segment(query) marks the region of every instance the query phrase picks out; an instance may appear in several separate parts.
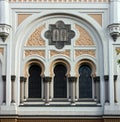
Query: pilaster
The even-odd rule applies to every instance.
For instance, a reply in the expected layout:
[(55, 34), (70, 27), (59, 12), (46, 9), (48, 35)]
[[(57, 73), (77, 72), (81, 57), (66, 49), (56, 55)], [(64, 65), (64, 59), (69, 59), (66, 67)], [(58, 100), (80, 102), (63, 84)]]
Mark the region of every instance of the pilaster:
[(119, 14), (120, 10), (120, 0), (110, 0), (110, 24), (115, 23), (120, 23), (120, 12)]
[(113, 80), (114, 68), (113, 63), (114, 65), (113, 53), (114, 55), (113, 50), (113, 46), (111, 40), (109, 42), (109, 98), (110, 102), (109, 100), (111, 106), (112, 105), (114, 104), (114, 81)]
[(119, 36), (120, 38), (120, 13), (119, 15), (120, 9), (120, 0), (110, 0), (110, 11), (109, 9), (110, 14), (109, 12), (110, 18), (109, 17), (110, 21), (110, 25), (108, 26), (109, 32), (114, 41), (116, 41)]

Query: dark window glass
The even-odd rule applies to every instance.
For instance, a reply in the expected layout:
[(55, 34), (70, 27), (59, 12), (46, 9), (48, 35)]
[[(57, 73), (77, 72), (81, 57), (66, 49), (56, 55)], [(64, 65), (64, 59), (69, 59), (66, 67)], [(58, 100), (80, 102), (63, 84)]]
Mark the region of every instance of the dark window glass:
[(67, 96), (67, 84), (66, 73), (67, 71), (65, 66), (61, 64), (59, 64), (55, 66), (54, 71), (55, 75), (54, 80), (54, 98), (66, 98)]
[(87, 65), (82, 65), (79, 69), (79, 75), (80, 73), (79, 82), (79, 98), (92, 98), (92, 81), (91, 72), (92, 72), (91, 68)]
[(39, 67), (39, 66), (35, 64), (31, 66), (29, 70), (30, 77), (29, 78), (29, 98), (41, 98), (41, 75), (40, 77), (41, 71), (41, 67)]

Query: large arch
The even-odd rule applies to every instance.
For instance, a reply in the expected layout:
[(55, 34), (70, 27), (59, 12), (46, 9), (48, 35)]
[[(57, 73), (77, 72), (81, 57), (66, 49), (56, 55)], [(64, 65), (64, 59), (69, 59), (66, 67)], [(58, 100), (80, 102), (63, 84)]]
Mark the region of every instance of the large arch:
[[(33, 31), (41, 25), (44, 24), (45, 21), (50, 22), (51, 22), (53, 18), (53, 22), (55, 22), (55, 19), (58, 20), (61, 18), (66, 20), (66, 22), (73, 22), (73, 21), (82, 27), (87, 30), (90, 35), (96, 46), (96, 59), (95, 59), (92, 57), (89, 56), (86, 58), (95, 60), (97, 59), (96, 63), (97, 71), (97, 75), (102, 76), (103, 76), (104, 72), (104, 65), (103, 67), (104, 62), (103, 51), (104, 53), (104, 48), (103, 46), (105, 38), (103, 34), (102, 35), (102, 30), (99, 24), (94, 20), (88, 16), (89, 15), (84, 14), (69, 12), (58, 12), (54, 13), (50, 12), (42, 12), (44, 13), (39, 13), (31, 16), (27, 18), (24, 22), (19, 25), (16, 32), (15, 37), (13, 40), (15, 45), (15, 49), (13, 49), (15, 53), (14, 58), (18, 60), (14, 60), (13, 64), (15, 64), (15, 71), (17, 71), (17, 74), (15, 74), (19, 76), (21, 75), (23, 70), (22, 71), (22, 66), (24, 63), (26, 59), (24, 59), (23, 54), (23, 49), (27, 39), (28, 39), (31, 33), (33, 33)], [(48, 55), (48, 58), (45, 57), (42, 59), (46, 66), (49, 66), (51, 59), (50, 60)], [(59, 55), (55, 57), (58, 58), (59, 58), (63, 57), (67, 59), (68, 62), (69, 58), (62, 55)], [(76, 64), (75, 63), (77, 62), (72, 60), (70, 64), (71, 65), (74, 67), (75, 67)], [(71, 75), (74, 75), (74, 69), (75, 68), (71, 68)], [(49, 65), (47, 63), (46, 65), (46, 60), (49, 60)], [(50, 75), (50, 72), (46, 71), (44, 72), (47, 72), (47, 75)], [(43, 39), (45, 39), (43, 33), (42, 35)], [(38, 58), (35, 54), (34, 57), (34, 58)], [(77, 58), (77, 60), (80, 60), (80, 58)], [(103, 85), (101, 82), (101, 86), (103, 87)], [(45, 32), (48, 28), (43, 31)], [(71, 26), (73, 30), (73, 28), (75, 27)], [(64, 51), (64, 49), (60, 50), (63, 51)], [(44, 43), (48, 43), (47, 41)], [(73, 42), (72, 43), (74, 46)], [(22, 60), (22, 64), (21, 62)], [(72, 56), (71, 57), (72, 59)], [(19, 87), (19, 84), (18, 85)]]
[[(29, 17), (18, 27), (15, 35), (16, 35), (13, 41), (14, 41), (16, 46), (14, 47), (16, 47), (14, 52), (16, 53), (15, 56), (20, 61), (17, 61), (13, 64), (16, 64), (15, 69), (17, 68), (17, 65), (20, 66), (18, 63), (20, 62), (22, 54), (21, 55), (21, 50), (24, 45), (24, 44), (26, 40), (30, 35), (29, 36), (28, 31), (32, 30), (31, 28), (35, 27), (34, 28), (34, 29), (38, 27), (40, 22), (42, 23), (43, 21), (48, 19), (49, 20), (50, 18), (63, 17), (67, 17), (65, 18), (70, 19), (77, 22), (77, 23), (81, 23), (81, 25), (86, 25), (83, 27), (88, 28), (88, 30), (93, 38), (93, 39), (97, 46), (98, 50), (97, 52), (99, 56), (98, 58), (101, 56), (99, 55), (103, 56), (103, 44), (105, 39), (102, 34), (102, 30), (99, 24), (94, 20), (87, 15), (83, 14), (75, 13), (77, 14), (70, 12), (69, 13), (63, 12), (58, 12), (54, 13), (54, 14), (50, 12), (46, 13), (47, 12), (43, 13), (45, 12), (39, 14), (33, 15)], [(100, 66), (101, 65), (102, 65), (104, 60), (98, 60)], [(19, 51), (18, 49), (19, 47)], [(32, 34), (32, 31), (31, 32)]]

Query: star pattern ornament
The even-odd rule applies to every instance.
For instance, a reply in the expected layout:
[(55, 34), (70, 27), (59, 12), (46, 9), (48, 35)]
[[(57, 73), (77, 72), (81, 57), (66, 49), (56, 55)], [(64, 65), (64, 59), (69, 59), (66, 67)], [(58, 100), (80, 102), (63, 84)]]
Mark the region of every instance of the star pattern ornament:
[(64, 46), (65, 45), (70, 45), (71, 43), (71, 39), (75, 36), (75, 32), (72, 30), (71, 29), (71, 25), (67, 24), (66, 24), (62, 21), (58, 21), (54, 24), (50, 24), (49, 26), (49, 30), (45, 32), (45, 36), (49, 41), (49, 45), (56, 45), (54, 46), (58, 49), (62, 49)]

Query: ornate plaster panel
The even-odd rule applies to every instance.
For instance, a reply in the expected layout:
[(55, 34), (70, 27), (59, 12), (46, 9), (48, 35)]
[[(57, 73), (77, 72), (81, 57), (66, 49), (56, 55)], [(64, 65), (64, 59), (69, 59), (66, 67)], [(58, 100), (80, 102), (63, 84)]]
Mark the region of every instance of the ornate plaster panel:
[(107, 3), (110, 1), (108, 0), (9, 0), (9, 2), (50, 2), (59, 3), (57, 2), (62, 3), (74, 2), (87, 3)]
[(4, 48), (0, 48), (0, 54), (4, 55)]
[(70, 50), (61, 51), (59, 52), (60, 51), (51, 50), (50, 53), (50, 57), (54, 56), (58, 54), (60, 54), (70, 57)]
[(41, 36), (41, 33), (44, 28), (45, 28), (45, 24), (41, 26), (34, 31), (29, 38), (26, 44), (26, 46), (45, 46), (45, 42)]
[(43, 50), (26, 50), (24, 51), (25, 57), (32, 55), (38, 55), (45, 58), (45, 51)]
[(86, 54), (90, 55), (94, 57), (96, 57), (96, 51), (94, 50), (75, 50), (75, 57), (82, 56), (80, 55)]
[(31, 15), (33, 14), (18, 14), (18, 25), (20, 25), (25, 19)]
[(77, 40), (75, 41), (75, 45), (78, 46), (89, 46), (94, 45), (94, 43), (91, 37), (87, 31), (78, 25), (76, 23), (75, 27), (79, 32), (79, 36)]
[(102, 27), (102, 14), (87, 14), (90, 16), (95, 20), (96, 20), (97, 23), (98, 21), (98, 25), (99, 23)]

